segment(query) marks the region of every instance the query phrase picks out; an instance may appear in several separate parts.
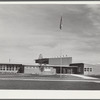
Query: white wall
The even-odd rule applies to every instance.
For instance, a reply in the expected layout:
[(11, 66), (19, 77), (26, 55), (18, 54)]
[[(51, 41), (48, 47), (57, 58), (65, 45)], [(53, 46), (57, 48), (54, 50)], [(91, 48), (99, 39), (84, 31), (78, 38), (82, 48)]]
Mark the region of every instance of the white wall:
[(40, 74), (47, 75), (55, 75), (56, 73), (56, 69), (55, 69), (51, 67), (45, 67), (43, 72)]
[[(96, 65), (88, 64), (84, 64), (84, 75), (100, 75), (100, 65)], [(90, 70), (91, 68), (92, 70), (93, 71)], [(87, 71), (88, 70), (89, 68), (89, 71)], [(86, 71), (85, 70), (86, 68)]]
[(24, 73), (29, 74), (37, 74), (48, 75), (52, 75), (56, 74), (56, 69), (55, 69), (51, 67), (44, 67), (44, 71), (42, 73), (39, 67), (37, 66), (28, 66), (30, 65), (24, 67)]
[(29, 74), (40, 74), (41, 72), (39, 69), (39, 67), (25, 66), (24, 69), (24, 73)]

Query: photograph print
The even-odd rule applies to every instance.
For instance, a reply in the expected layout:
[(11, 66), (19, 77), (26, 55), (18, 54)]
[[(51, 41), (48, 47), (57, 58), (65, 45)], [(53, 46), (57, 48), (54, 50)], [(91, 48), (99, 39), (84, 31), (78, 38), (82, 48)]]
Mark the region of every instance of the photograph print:
[(100, 90), (100, 4), (0, 4), (0, 89), (8, 89), (8, 90), (12, 89), (17, 90)]

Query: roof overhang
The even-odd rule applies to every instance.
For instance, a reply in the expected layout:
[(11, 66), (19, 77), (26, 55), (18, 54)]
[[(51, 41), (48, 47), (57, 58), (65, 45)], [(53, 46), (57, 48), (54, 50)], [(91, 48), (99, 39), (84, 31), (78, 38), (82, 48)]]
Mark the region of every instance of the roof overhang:
[(48, 67), (67, 67), (68, 68), (77, 67), (79, 66), (75, 66), (63, 65), (43, 65), (41, 66)]

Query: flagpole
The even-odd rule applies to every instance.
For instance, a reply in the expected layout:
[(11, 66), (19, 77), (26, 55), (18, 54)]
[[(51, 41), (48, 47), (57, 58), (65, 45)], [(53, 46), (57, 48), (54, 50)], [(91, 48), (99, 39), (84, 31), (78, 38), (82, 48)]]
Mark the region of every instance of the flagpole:
[[(61, 76), (62, 72), (62, 44), (60, 46), (60, 77), (62, 77), (62, 74)], [(60, 30), (61, 39), (61, 43), (62, 41), (62, 30)]]
[(61, 73), (62, 75), (62, 17), (61, 15), (60, 24), (60, 47), (61, 45), (60, 50), (60, 77), (62, 77)]

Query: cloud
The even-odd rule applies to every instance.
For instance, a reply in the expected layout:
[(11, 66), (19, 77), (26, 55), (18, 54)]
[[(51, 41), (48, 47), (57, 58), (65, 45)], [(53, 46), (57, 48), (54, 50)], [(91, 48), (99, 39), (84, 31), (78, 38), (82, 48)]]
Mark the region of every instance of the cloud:
[(100, 5), (99, 4), (95, 4), (93, 5), (87, 5), (87, 6), (89, 10), (89, 17), (93, 23), (93, 25), (99, 29), (100, 29)]
[[(74, 61), (79, 62), (92, 62), (93, 60), (92, 55), (96, 60), (96, 55), (98, 59), (99, 58), (99, 54), (100, 46), (99, 47), (100, 39), (100, 32), (99, 25), (100, 27), (99, 15), (99, 5), (0, 5), (0, 54), (3, 59), (11, 57), (12, 59), (16, 59), (13, 61), (17, 61), (25, 63), (33, 63), (33, 59), (37, 58), (40, 53), (42, 53), (44, 57), (51, 57), (60, 56), (61, 44), (63, 51), (63, 55), (68, 55), (73, 57)], [(63, 25), (62, 32), (59, 28), (59, 23), (61, 16), (62, 14), (63, 16)], [(91, 58), (88, 60), (86, 59)]]

